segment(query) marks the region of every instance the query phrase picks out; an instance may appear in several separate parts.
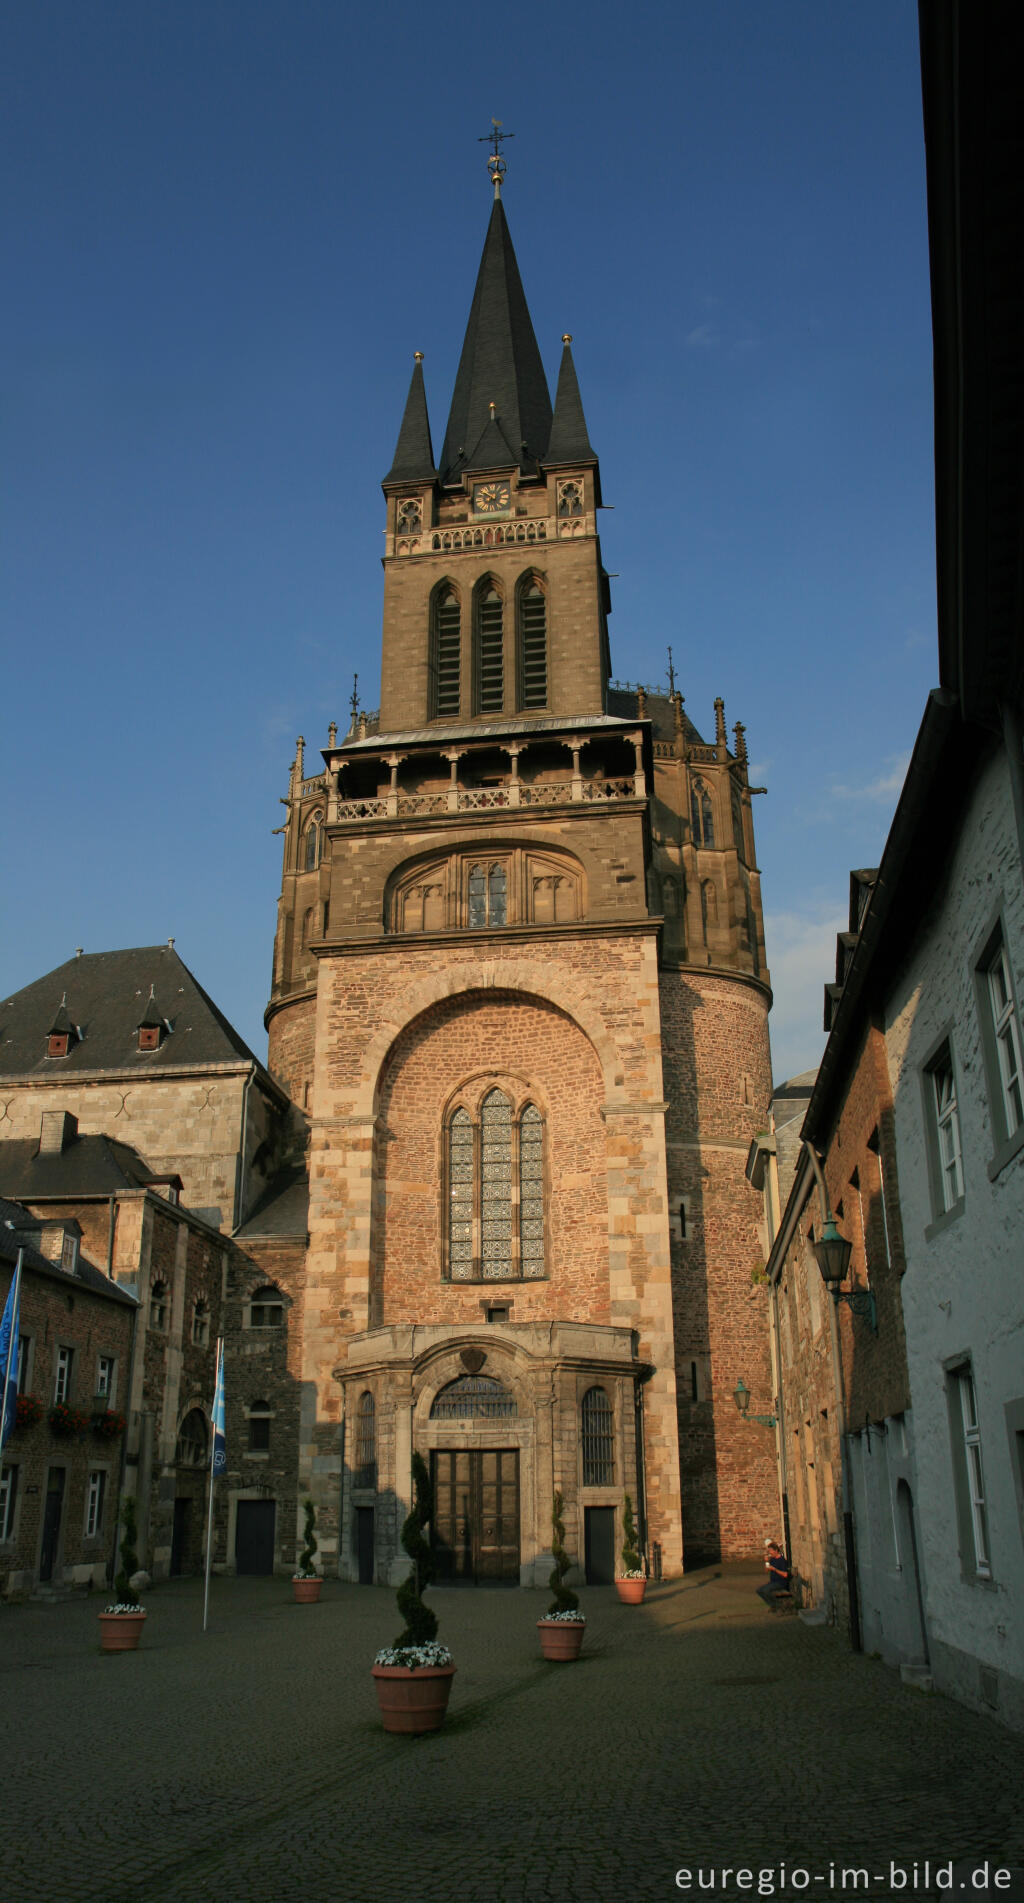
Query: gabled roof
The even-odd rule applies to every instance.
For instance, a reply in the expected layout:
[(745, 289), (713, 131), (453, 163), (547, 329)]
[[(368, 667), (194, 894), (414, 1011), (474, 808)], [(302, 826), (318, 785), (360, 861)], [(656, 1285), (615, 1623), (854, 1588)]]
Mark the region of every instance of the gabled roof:
[(0, 1142), (0, 1193), (24, 1202), (48, 1199), (70, 1199), (80, 1196), (104, 1195), (168, 1183), (167, 1173), (155, 1173), (132, 1146), (102, 1134), (73, 1136), (63, 1149), (41, 1151), (36, 1137), (14, 1138)]
[[(99, 1071), (145, 1073), (148, 1069), (192, 1071), (228, 1063), (255, 1063), (271, 1089), (277, 1090), (262, 1066), (170, 945), (79, 955), (16, 993), (0, 999), (0, 1077), (61, 1079)], [(158, 1052), (139, 1052), (138, 1028), (153, 986), (171, 1030)], [(80, 1031), (80, 1041), (72, 1041), (66, 1058), (48, 1058), (47, 1041), (61, 996), (66, 996), (65, 1015)]]
[(252, 1213), (234, 1233), (237, 1240), (244, 1242), (266, 1237), (306, 1237), (308, 1230), (309, 1186), (308, 1174), (304, 1164), (284, 1169), (275, 1176)]
[(531, 474), (547, 449), (552, 420), (550, 396), (501, 199), (497, 199), (492, 210), (463, 345), (440, 463), (442, 483), (455, 483), (466, 469), (495, 467), (475, 459), (489, 421), (492, 402), (504, 438), (512, 447), (513, 465)]
[(436, 479), (421, 357), (417, 352), (402, 422), (391, 468), (383, 480), (385, 486), (392, 483), (432, 482)]

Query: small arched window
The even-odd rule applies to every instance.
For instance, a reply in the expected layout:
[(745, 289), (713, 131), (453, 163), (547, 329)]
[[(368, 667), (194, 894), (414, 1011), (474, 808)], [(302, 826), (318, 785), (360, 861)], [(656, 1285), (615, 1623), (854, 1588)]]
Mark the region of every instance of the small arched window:
[(525, 710), (544, 708), (547, 704), (546, 598), (537, 580), (533, 579), (521, 589), (519, 596), (519, 665), (520, 705)]
[(158, 1280), (151, 1285), (149, 1314), (150, 1328), (161, 1332), (166, 1331), (168, 1323), (168, 1287), (166, 1281)]
[(376, 1479), (375, 1403), (373, 1393), (367, 1389), (359, 1398), (356, 1426), (355, 1464), (354, 1487), (364, 1489), (375, 1488)]
[(461, 640), (461, 620), (459, 599), (451, 585), (443, 587), (434, 599), (430, 637), (430, 718), (458, 717), (460, 712)]
[(304, 842), (302, 864), (305, 871), (315, 870), (321, 862), (323, 819), (321, 814), (315, 813), (308, 823), (304, 837)]
[(594, 1386), (584, 1394), (581, 1407), (583, 1466), (583, 1485), (588, 1486), (612, 1485), (614, 1477), (613, 1415), (608, 1395), (603, 1387)]
[(203, 1346), (207, 1345), (209, 1340), (209, 1306), (205, 1299), (199, 1298), (194, 1305), (192, 1325), (192, 1341), (194, 1345)]
[(208, 1451), (208, 1433), (206, 1419), (201, 1409), (193, 1408), (186, 1415), (181, 1425), (176, 1444), (175, 1461), (178, 1466), (199, 1467), (206, 1465)]
[(282, 1326), (284, 1321), (284, 1306), (280, 1291), (271, 1284), (257, 1290), (250, 1299), (249, 1320), (251, 1328), (277, 1328)]
[(301, 944), (303, 948), (308, 947), (312, 935), (313, 921), (313, 907), (307, 908), (303, 916)]
[(248, 1446), (250, 1451), (265, 1452), (270, 1448), (270, 1436), (271, 1410), (266, 1400), (258, 1399), (253, 1401), (247, 1409), (248, 1419)]
[(504, 701), (503, 602), (494, 584), (488, 584), (476, 595), (474, 645), (475, 711), (481, 714), (503, 711)]
[(691, 824), (693, 844), (707, 848), (713, 848), (715, 842), (713, 808), (709, 791), (702, 780), (694, 779), (691, 789)]

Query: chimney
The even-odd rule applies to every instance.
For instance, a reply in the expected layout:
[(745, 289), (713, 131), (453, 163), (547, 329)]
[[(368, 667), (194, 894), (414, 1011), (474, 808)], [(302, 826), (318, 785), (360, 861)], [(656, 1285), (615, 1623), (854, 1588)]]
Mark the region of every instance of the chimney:
[(78, 1123), (76, 1115), (63, 1110), (54, 1110), (42, 1112), (39, 1150), (39, 1154), (61, 1153), (78, 1134)]

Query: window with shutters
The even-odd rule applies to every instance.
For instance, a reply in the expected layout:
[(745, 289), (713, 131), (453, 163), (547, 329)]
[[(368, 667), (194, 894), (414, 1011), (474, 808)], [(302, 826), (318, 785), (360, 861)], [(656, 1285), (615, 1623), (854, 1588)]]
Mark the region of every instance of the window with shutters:
[(538, 1107), (529, 1101), (517, 1109), (509, 1094), (494, 1086), (473, 1102), (461, 1101), (447, 1116), (445, 1134), (445, 1223), (443, 1273), (451, 1281), (501, 1281), (543, 1278), (546, 1272), (544, 1120)]

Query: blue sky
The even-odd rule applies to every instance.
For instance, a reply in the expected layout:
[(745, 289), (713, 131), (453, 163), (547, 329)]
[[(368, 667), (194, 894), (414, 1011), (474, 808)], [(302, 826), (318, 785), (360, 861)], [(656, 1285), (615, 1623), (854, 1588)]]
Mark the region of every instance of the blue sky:
[(7, 367), (2, 601), (8, 742), (1, 986), (14, 990), (74, 953), (174, 939), (185, 961), (261, 1055), (280, 869), (279, 798), (299, 731), (313, 760), (333, 717), (345, 728), (354, 671), (366, 705), (377, 705), (383, 508), (379, 485), (393, 451), (415, 348), (423, 350), (435, 445), (442, 433), (490, 205), (482, 135), (495, 114), (511, 132), (505, 204), (550, 382), (569, 329), (607, 503), (602, 546), (613, 581), (612, 666), (619, 679), (663, 681), (669, 644), (690, 717), (707, 733), (716, 693), (746, 726), (755, 778), (770, 790), (755, 806), (772, 972), (776, 1077), (818, 1061), (822, 990), (845, 917), (849, 867), (877, 863), (928, 689), (936, 682), (930, 320), (916, 8), (909, 0), (863, 0), (857, 7), (682, 0), (568, 9), (360, 8), (311, 0), (35, 1), (6, 20), (3, 364)]

